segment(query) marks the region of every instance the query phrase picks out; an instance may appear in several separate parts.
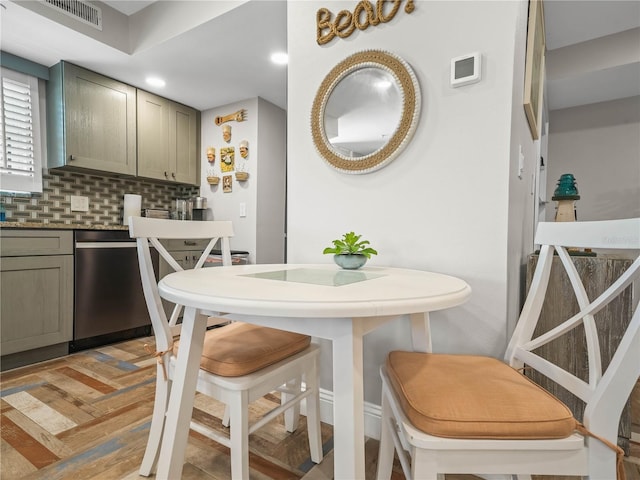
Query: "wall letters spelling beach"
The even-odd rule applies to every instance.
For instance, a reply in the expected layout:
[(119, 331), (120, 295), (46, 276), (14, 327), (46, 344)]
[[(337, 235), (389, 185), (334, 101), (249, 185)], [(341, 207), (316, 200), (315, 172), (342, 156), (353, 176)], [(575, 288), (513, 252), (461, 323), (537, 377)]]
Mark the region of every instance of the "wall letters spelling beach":
[[(320, 46), (331, 41), (336, 35), (341, 38), (346, 38), (352, 34), (356, 27), (360, 30), (365, 30), (370, 25), (375, 26), (381, 23), (385, 23), (393, 19), (400, 7), (402, 0), (377, 0), (375, 7), (369, 0), (361, 0), (354, 9), (353, 14), (347, 10), (342, 10), (335, 16), (335, 20), (332, 20), (333, 16), (332, 12), (326, 8), (319, 9), (316, 16), (317, 28), (317, 42)], [(406, 0), (406, 4), (404, 9), (407, 14), (413, 13), (415, 6), (413, 0)], [(391, 10), (385, 13), (385, 3), (392, 3)]]

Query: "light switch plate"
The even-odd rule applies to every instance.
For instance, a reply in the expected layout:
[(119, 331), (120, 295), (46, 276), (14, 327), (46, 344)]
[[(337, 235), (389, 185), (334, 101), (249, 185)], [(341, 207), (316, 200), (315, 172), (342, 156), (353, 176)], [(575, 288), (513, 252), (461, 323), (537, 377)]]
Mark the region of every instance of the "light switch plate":
[(524, 169), (524, 163), (525, 157), (523, 152), (522, 145), (519, 146), (518, 163), (518, 175), (517, 175), (519, 179), (522, 179), (522, 177)]
[(86, 212), (89, 210), (89, 201), (88, 197), (84, 196), (71, 196), (71, 211), (75, 211)]

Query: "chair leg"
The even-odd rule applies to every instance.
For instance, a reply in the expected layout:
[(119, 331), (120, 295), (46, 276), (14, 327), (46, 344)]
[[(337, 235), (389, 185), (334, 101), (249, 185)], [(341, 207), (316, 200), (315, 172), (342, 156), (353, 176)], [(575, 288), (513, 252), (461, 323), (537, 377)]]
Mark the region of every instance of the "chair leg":
[(306, 398), (307, 427), (311, 459), (314, 463), (318, 464), (322, 461), (323, 457), (320, 421), (319, 388), (319, 377), (316, 357), (313, 361), (313, 366), (305, 373), (306, 388), (313, 392)]
[(608, 447), (598, 439), (591, 437), (586, 437), (589, 450), (588, 455), (588, 468), (589, 476), (584, 478), (595, 479), (616, 478), (616, 457), (615, 452)]
[(239, 391), (233, 400), (228, 405), (230, 412), (230, 422), (231, 422), (230, 435), (231, 474), (234, 480), (249, 480), (249, 453), (248, 442), (249, 430), (248, 391)]
[(222, 424), (223, 426), (228, 428), (230, 424), (230, 420), (229, 405), (225, 405), (225, 409), (224, 414), (222, 421)]
[(387, 480), (391, 478), (394, 456), (394, 445), (389, 422), (391, 418), (391, 411), (386, 394), (383, 390), (381, 405), (381, 427), (379, 448), (377, 469), (376, 480)]
[(411, 460), (410, 473), (408, 478), (424, 480), (445, 480), (445, 474), (441, 473), (437, 473), (437, 460), (436, 462), (437, 453), (419, 449), (412, 446), (410, 454)]
[(158, 364), (156, 375), (156, 386), (154, 406), (148, 440), (146, 448), (139, 472), (143, 476), (149, 476), (155, 469), (159, 452), (164, 426), (165, 418), (169, 397), (171, 384), (170, 380), (164, 380), (163, 375), (164, 375), (162, 365)]
[[(293, 432), (297, 430), (299, 422), (300, 408), (300, 403), (298, 402), (284, 412), (285, 428), (287, 432)], [(283, 391), (281, 395), (281, 404), (284, 404), (301, 391), (301, 378), (297, 377), (291, 380), (286, 383), (285, 389), (298, 393), (290, 394)]]

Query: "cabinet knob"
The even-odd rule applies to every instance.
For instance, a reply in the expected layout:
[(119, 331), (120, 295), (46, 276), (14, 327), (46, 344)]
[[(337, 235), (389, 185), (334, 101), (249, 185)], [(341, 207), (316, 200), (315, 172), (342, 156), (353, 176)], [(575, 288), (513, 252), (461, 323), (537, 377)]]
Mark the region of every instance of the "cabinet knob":
[(171, 174), (173, 179), (174, 179), (175, 181), (176, 177), (175, 173), (171, 172), (173, 173)]
[(69, 155), (69, 161), (74, 161), (75, 159), (76, 158), (72, 155)]
[(168, 178), (168, 174), (165, 170), (164, 174), (165, 178)]
[(195, 241), (191, 241), (185, 240), (184, 243), (184, 245), (189, 246), (195, 246), (196, 244), (196, 242)]

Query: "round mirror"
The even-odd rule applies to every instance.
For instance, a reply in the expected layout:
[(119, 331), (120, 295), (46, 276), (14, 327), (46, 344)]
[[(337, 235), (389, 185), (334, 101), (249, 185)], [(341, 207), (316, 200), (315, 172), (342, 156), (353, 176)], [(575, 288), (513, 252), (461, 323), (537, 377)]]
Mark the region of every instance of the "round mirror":
[(420, 108), (420, 92), (416, 77), (408, 64), (395, 55), (382, 51), (370, 50), (354, 54), (340, 63), (329, 73), (320, 86), (313, 104), (311, 125), (314, 142), (318, 151), (331, 166), (345, 173), (367, 173), (383, 167), (396, 157), (409, 141), (417, 124)]

